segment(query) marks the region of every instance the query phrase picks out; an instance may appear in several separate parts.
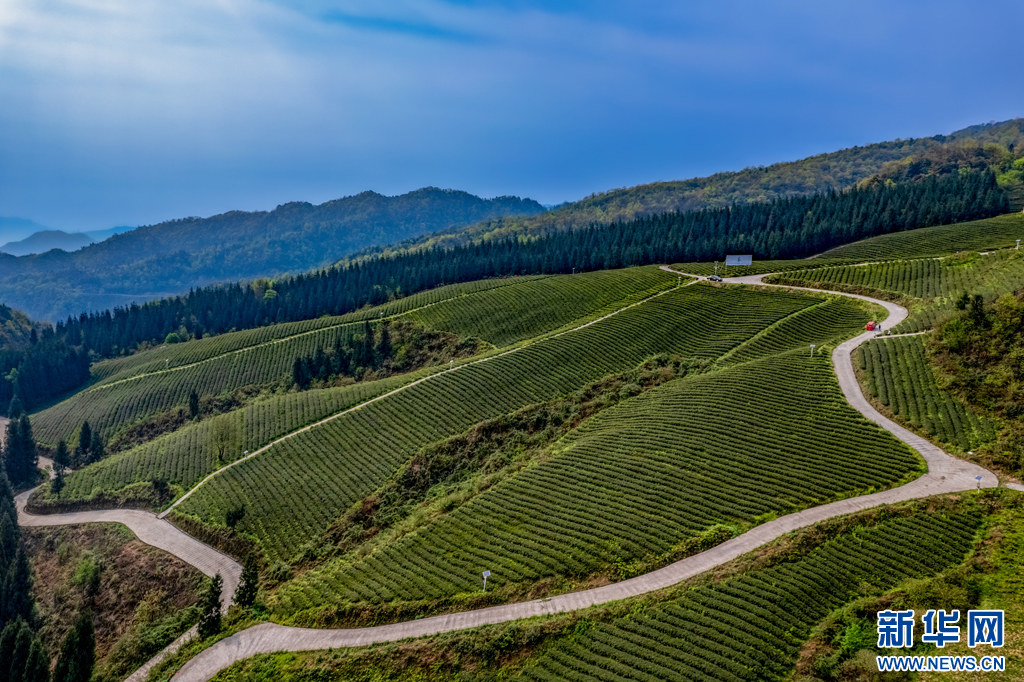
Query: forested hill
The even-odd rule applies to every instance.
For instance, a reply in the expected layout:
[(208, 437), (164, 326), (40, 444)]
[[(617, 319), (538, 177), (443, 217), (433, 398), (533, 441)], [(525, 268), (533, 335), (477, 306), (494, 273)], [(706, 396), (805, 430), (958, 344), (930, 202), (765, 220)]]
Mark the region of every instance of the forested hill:
[(332, 263), (358, 250), (377, 245), (383, 245), (456, 226), (463, 226), (499, 216), (535, 215), (545, 209), (535, 201), (508, 196), (487, 200), (459, 191), (426, 188), (391, 198), (370, 191), (318, 205), (301, 202), (288, 203), (268, 212), (234, 211), (205, 219), (189, 218), (142, 227), (71, 253), (56, 251), (18, 258), (0, 253), (0, 302), (26, 312), (33, 319), (55, 320), (87, 310), (99, 310), (184, 292), (211, 282), (231, 281), (305, 271)]
[(785, 198), (850, 188), (865, 182), (914, 180), (933, 175), (944, 175), (965, 169), (976, 170), (992, 169), (1009, 193), (1012, 207), (1019, 211), (1024, 200), (1024, 118), (973, 126), (947, 135), (882, 142), (818, 155), (800, 160), (719, 173), (703, 178), (646, 184), (599, 193), (533, 217), (497, 219), (440, 234), (424, 236), (383, 249), (370, 249), (358, 256), (389, 254), (412, 248), (450, 247), (482, 239), (501, 238), (513, 234), (541, 234), (560, 229), (576, 229), (594, 224), (622, 221), (673, 211), (684, 211)]
[(30, 341), (31, 333), (33, 326), (28, 317), (23, 313), (4, 305), (0, 304), (0, 349), (27, 345)]

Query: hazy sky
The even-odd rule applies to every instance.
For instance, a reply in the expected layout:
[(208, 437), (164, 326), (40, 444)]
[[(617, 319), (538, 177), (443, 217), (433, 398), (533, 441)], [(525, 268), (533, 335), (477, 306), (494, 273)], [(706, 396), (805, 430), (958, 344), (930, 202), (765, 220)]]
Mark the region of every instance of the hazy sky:
[(21, 216), (60, 229), (96, 229), (240, 209), (270, 209), (289, 200), (323, 201), (369, 189), (393, 195), (428, 185), (459, 188), (484, 196), (514, 194), (553, 204), (610, 188), (709, 174), (891, 138), (927, 136), (972, 124), (1024, 115), (1023, 4), (1020, 0), (977, 2), (908, 1), (812, 2), (486, 2), (198, 0), (1, 0), (0, 5), (0, 216)]

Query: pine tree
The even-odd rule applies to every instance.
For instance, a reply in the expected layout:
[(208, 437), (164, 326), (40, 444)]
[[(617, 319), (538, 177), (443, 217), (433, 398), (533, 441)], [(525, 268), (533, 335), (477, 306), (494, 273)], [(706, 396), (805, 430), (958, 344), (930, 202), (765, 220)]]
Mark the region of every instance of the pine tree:
[(244, 563), (239, 584), (236, 590), (234, 598), (234, 603), (244, 608), (250, 607), (254, 604), (257, 597), (259, 585), (258, 565), (256, 560), (255, 553), (251, 552), (247, 557)]
[[(7, 570), (11, 564), (16, 555), (19, 541), (19, 532), (16, 524), (8, 514), (4, 513), (0, 515), (0, 574), (6, 576)], [(2, 585), (2, 580), (0, 580), (0, 585)], [(2, 612), (2, 607), (0, 607), (0, 612)]]
[(380, 333), (376, 351), (378, 364), (382, 364), (391, 357), (392, 351), (392, 347), (389, 329), (389, 323), (386, 321), (380, 325)]
[(306, 364), (302, 357), (297, 357), (293, 363), (293, 382), (300, 390), (305, 388), (308, 386), (308, 382), (306, 372)]
[(8, 673), (4, 666), (11, 660), (16, 640), (23, 623), (19, 621), (12, 621), (5, 624), (0, 620), (0, 653), (0, 673)]
[(99, 432), (94, 431), (91, 439), (89, 462), (99, 462), (105, 455), (105, 445)]
[(20, 392), (16, 384), (13, 391), (14, 396), (11, 400), (8, 408), (7, 415), (11, 420), (19, 419), (24, 411), (23, 404), (20, 396)]
[(12, 485), (17, 485), (21, 483), (22, 477), (21, 471), (22, 457), (21, 450), (22, 442), (20, 434), (20, 421), (12, 419), (8, 424), (5, 439), (5, 445), (3, 451), (3, 464), (7, 477)]
[(196, 391), (192, 390), (189, 396), (189, 410), (191, 418), (196, 420), (200, 415), (200, 410), (199, 397)]
[(27, 482), (33, 480), (38, 464), (38, 458), (37, 449), (31, 424), (28, 414), (23, 414), (20, 420), (19, 434), (21, 439), (21, 462), (23, 477), (21, 482)]
[(21, 682), (24, 678), (24, 674), (31, 650), (34, 638), (31, 630), (22, 619), (16, 620), (17, 630), (9, 655), (0, 662), (0, 673), (6, 668), (7, 679), (13, 682)]
[(201, 600), (201, 614), (197, 630), (201, 640), (221, 632), (221, 596), (223, 581), (219, 572), (211, 580)]
[(67, 446), (64, 440), (59, 440), (53, 460), (54, 464), (54, 476), (51, 482), (51, 492), (59, 498), (60, 494), (64, 487), (64, 479), (65, 473), (70, 463), (70, 460)]
[(32, 591), (31, 571), (26, 554), (23, 548), (19, 546), (7, 572), (3, 587), (4, 600), (2, 617), (6, 622), (19, 618), (26, 620), (30, 619), (33, 605), (32, 598)]
[(28, 660), (26, 664), (22, 682), (49, 682), (50, 668), (49, 670), (50, 659), (45, 645), (37, 635), (33, 641)]
[(92, 439), (92, 432), (88, 421), (84, 421), (81, 428), (79, 438), (79, 444), (78, 446), (82, 453), (84, 455), (88, 454)]
[(91, 615), (87, 613), (82, 613), (63, 641), (52, 676), (52, 682), (89, 682), (95, 661), (95, 636)]
[(361, 348), (362, 354), (359, 363), (363, 368), (369, 368), (373, 366), (374, 356), (374, 347), (373, 343), (374, 335), (371, 327), (369, 321), (364, 321), (364, 336)]

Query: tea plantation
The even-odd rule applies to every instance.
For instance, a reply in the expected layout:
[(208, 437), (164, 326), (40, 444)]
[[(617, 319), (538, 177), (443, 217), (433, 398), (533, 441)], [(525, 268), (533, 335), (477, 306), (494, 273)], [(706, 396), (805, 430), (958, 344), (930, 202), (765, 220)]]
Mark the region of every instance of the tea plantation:
[(669, 561), (676, 546), (718, 524), (748, 525), (763, 514), (779, 514), (892, 485), (919, 469), (916, 453), (887, 433), (875, 427), (847, 404), (836, 384), (828, 356), (791, 351), (721, 371), (675, 380), (595, 416), (554, 446), (551, 457), (479, 495), (444, 517), (357, 563), (340, 562), (306, 574), (277, 593), (273, 608), (283, 615), (325, 604), (345, 602), (422, 601), (478, 590), (480, 566), (490, 569), (493, 589), (560, 575), (580, 578), (637, 560), (648, 569)]
[(762, 292), (692, 286), (675, 290), (579, 330), (533, 343), (511, 353), (458, 368), (288, 439), (263, 454), (216, 477), (183, 504), (179, 510), (213, 523), (223, 518), (226, 509), (244, 505), (252, 511), (239, 527), (258, 538), (269, 557), (290, 558), (302, 544), (314, 540), (348, 507), (383, 483), (400, 465), (425, 445), (461, 432), (480, 421), (578, 389), (603, 376), (633, 368), (652, 354), (667, 353), (713, 360), (776, 321), (816, 303), (816, 298), (777, 292)]

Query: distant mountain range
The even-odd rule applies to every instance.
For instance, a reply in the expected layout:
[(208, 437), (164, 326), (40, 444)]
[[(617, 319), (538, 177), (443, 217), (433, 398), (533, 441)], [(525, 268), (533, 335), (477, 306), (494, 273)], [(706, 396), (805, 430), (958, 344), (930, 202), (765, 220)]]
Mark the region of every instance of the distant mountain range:
[[(11, 227), (5, 228), (4, 223), (0, 221), (0, 239), (14, 237), (0, 246), (0, 252), (16, 256), (44, 253), (55, 248), (70, 252), (104, 240), (115, 234), (120, 234), (136, 228), (128, 226), (120, 226), (105, 230), (69, 233), (61, 230), (48, 229), (28, 219), (16, 219), (0, 218), (0, 220), (8, 223)], [(22, 239), (18, 239), (29, 226), (40, 229)]]
[(52, 229), (25, 218), (0, 216), (0, 244), (22, 240), (37, 232)]
[(44, 230), (33, 234), (29, 237), (20, 241), (6, 243), (0, 246), (0, 252), (16, 256), (20, 256), (45, 252), (55, 248), (65, 251), (73, 251), (93, 243), (93, 239), (82, 233), (68, 233), (58, 230)]
[[(426, 188), (391, 198), (370, 191), (318, 205), (302, 202), (287, 203), (269, 212), (234, 211), (209, 218), (187, 218), (139, 228), (84, 247), (74, 251), (47, 250), (36, 255), (17, 256), (0, 253), (0, 302), (28, 313), (32, 319), (53, 321), (72, 315), (186, 292), (192, 287), (218, 282), (302, 272), (332, 263), (356, 251), (500, 217), (537, 215), (545, 209), (536, 201), (507, 196), (488, 200), (460, 191)], [(37, 243), (65, 238), (51, 232), (28, 239)]]

